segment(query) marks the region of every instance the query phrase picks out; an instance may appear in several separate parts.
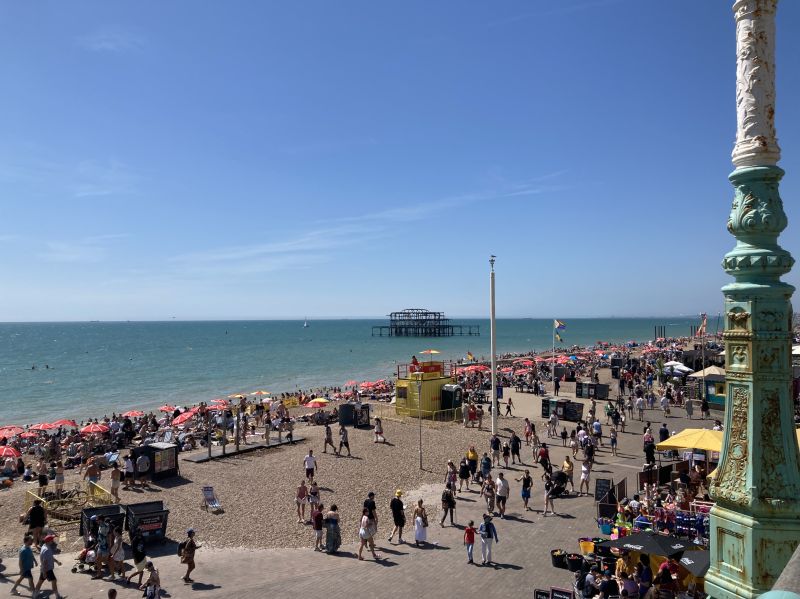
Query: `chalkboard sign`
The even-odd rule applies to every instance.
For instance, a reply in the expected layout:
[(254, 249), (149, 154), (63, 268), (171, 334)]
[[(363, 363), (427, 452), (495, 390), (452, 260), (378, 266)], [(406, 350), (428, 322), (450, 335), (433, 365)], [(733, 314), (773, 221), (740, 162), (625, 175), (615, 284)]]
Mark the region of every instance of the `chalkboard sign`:
[(615, 494), (618, 500), (620, 500), (627, 497), (626, 478), (621, 481), (615, 485)]
[(548, 419), (550, 415), (550, 400), (546, 398), (542, 398), (542, 412), (541, 417), (544, 419)]
[(597, 517), (602, 518), (615, 519), (617, 512), (617, 504), (603, 503), (597, 503)]
[(564, 414), (563, 419), (567, 421), (574, 422), (578, 422), (582, 419), (584, 406), (582, 403), (574, 402), (567, 402), (564, 406)]
[(606, 498), (609, 494), (613, 495), (612, 487), (613, 483), (613, 479), (597, 478), (595, 482), (595, 486), (594, 497), (595, 501), (603, 501), (607, 503), (616, 503), (616, 498)]
[(550, 591), (542, 589), (535, 589), (534, 592), (534, 599), (549, 599), (550, 595)]
[(574, 597), (573, 592), (570, 590), (553, 587), (551, 587), (550, 592), (550, 599), (573, 599)]

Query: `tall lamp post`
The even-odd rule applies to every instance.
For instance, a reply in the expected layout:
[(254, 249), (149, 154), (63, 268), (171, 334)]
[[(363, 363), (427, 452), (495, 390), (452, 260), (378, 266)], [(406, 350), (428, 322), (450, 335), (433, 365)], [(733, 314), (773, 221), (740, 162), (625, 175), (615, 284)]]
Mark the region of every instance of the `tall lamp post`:
[(733, 4), (736, 32), (736, 83), (737, 135), (732, 157), (735, 170), (728, 176), (735, 190), (727, 227), (737, 244), (723, 259), (723, 268), (735, 280), (723, 287), (725, 313), (726, 399), (724, 436), (718, 471), (710, 490), (716, 503), (711, 512), (710, 551), (711, 566), (705, 578), (705, 591), (715, 599), (754, 598), (770, 590), (800, 541), (800, 474), (791, 395), (791, 297), (795, 288), (779, 279), (790, 271), (795, 260), (777, 242), (788, 223), (778, 188), (784, 171), (776, 165), (780, 157), (774, 126), (775, 98), (774, 41), (777, 0), (736, 0)]
[(491, 428), (493, 436), (497, 434), (498, 405), (497, 398), (496, 378), (497, 374), (496, 354), (495, 305), (495, 278), (494, 265), (496, 256), (491, 255), (489, 260), (490, 266), (490, 335), (491, 357), (491, 405), (492, 409)]
[(421, 407), (422, 379), (423, 373), (418, 371), (416, 384), (417, 388), (418, 419), (419, 435), (419, 466), (420, 470), (423, 470), (422, 434)]

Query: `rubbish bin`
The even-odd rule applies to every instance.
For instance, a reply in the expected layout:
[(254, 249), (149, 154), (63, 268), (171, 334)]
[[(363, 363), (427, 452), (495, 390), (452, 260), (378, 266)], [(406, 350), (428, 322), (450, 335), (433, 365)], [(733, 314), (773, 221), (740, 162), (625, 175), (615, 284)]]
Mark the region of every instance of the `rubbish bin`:
[(120, 527), (124, 527), (126, 515), (124, 508), (118, 504), (113, 505), (85, 508), (81, 511), (81, 515), (79, 527), (79, 534), (86, 537), (90, 532), (97, 533), (97, 521), (91, 521), (92, 516), (97, 516), (104, 515), (112, 528)]
[(147, 473), (151, 480), (157, 480), (172, 477), (178, 475), (177, 445), (170, 443), (159, 442), (132, 448), (135, 464), (138, 457), (143, 454), (149, 458), (150, 466)]
[(351, 403), (345, 403), (339, 406), (339, 423), (343, 425), (349, 425), (351, 426), (355, 424), (356, 418), (355, 414), (356, 408), (355, 404)]
[(370, 404), (365, 403), (356, 409), (356, 416), (357, 420), (356, 425), (358, 427), (370, 427)]
[(166, 537), (166, 533), (169, 511), (164, 508), (163, 501), (154, 501), (127, 505), (126, 510), (126, 529), (129, 530), (131, 536), (134, 536), (139, 531), (146, 542), (155, 540), (164, 541)]

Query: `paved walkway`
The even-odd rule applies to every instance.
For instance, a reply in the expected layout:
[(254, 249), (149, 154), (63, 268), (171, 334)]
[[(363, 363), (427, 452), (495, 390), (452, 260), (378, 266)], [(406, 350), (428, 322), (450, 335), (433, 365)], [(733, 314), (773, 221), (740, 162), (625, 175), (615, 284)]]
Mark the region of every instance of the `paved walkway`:
[[(540, 467), (531, 465), (530, 449), (523, 447), (523, 457), (534, 478), (533, 512), (523, 512), (518, 483), (513, 482), (506, 520), (494, 518), (500, 541), (494, 549), (495, 566), (466, 565), (462, 526), (470, 519), (480, 522), (483, 503), (476, 492), (460, 495), (456, 512), (458, 528), (441, 527), (432, 518), (428, 536), (431, 545), (419, 549), (412, 544), (389, 544), (386, 539), (390, 530), (387, 523), (381, 522), (377, 539), (383, 559), (359, 561), (355, 558), (357, 546), (343, 546), (340, 556), (331, 556), (313, 551), (312, 533), (307, 527), (301, 530), (310, 543), (308, 549), (218, 551), (202, 548), (198, 551), (194, 585), (184, 585), (180, 579), (184, 572), (172, 546), (152, 547), (165, 554), (154, 559), (161, 574), (165, 596), (179, 599), (192, 597), (204, 599), (247, 596), (266, 596), (276, 593), (327, 598), (446, 596), (455, 591), (462, 597), (531, 597), (534, 588), (570, 587), (573, 578), (569, 571), (552, 568), (549, 553), (552, 548), (578, 550), (577, 538), (598, 535), (595, 523), (596, 507), (592, 498), (572, 496), (555, 501), (559, 517), (541, 515), (543, 496)], [(607, 447), (599, 452), (592, 476), (612, 477), (616, 482), (627, 476), (629, 494), (633, 493), (637, 472), (643, 462), (641, 447), (642, 424), (634, 419), (620, 439), (619, 456), (613, 457)], [(62, 592), (70, 598), (103, 599), (113, 583), (90, 580), (89, 575), (69, 573), (70, 556), (62, 555), (65, 566), (57, 569)], [(523, 417), (529, 416), (540, 429), (541, 398), (525, 394), (513, 394), (516, 418), (501, 418), (500, 428), (510, 427), (521, 432)], [(686, 421), (683, 409), (677, 409), (668, 421), (671, 430), (678, 431), (689, 426), (711, 427), (712, 421)], [(569, 449), (561, 447), (561, 439), (554, 439), (551, 454), (554, 464), (560, 464)], [(140, 598), (141, 592), (116, 584), (120, 598)], [(655, 436), (663, 418), (659, 411), (648, 411), (646, 417), (652, 419)], [(507, 477), (521, 476), (521, 468), (507, 470)], [(413, 530), (408, 530), (405, 536), (413, 541)], [(14, 572), (17, 567), (10, 565), (6, 573)], [(248, 538), (242, 538), (242, 546), (248, 545)], [(479, 544), (475, 550), (479, 562)], [(611, 428), (604, 425), (604, 435)], [(345, 526), (357, 525), (347, 520)]]

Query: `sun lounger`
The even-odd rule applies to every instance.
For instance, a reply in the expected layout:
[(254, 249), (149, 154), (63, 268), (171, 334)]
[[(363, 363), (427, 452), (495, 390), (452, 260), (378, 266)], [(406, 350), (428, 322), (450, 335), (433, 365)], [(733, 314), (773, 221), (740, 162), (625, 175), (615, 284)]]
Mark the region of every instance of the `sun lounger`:
[(213, 486), (206, 486), (202, 488), (203, 500), (203, 506), (207, 512), (210, 508), (214, 512), (223, 512), (224, 510), (221, 505), (215, 494)]

